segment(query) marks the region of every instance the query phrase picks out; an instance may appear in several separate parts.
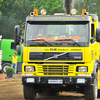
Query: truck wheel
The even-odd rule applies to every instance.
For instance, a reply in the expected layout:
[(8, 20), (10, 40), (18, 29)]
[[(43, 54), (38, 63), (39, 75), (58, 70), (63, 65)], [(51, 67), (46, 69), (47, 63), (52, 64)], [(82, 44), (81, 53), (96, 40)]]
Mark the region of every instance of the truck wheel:
[(98, 91), (98, 97), (96, 98), (100, 98), (100, 88)]
[(97, 79), (94, 79), (94, 84), (90, 86), (86, 86), (84, 89), (85, 91), (84, 90), (85, 94), (85, 100), (96, 100), (97, 99), (98, 89), (98, 84)]
[(2, 66), (2, 72), (6, 73), (6, 69), (7, 67), (11, 67), (11, 64), (9, 63), (4, 63)]
[(24, 85), (23, 86), (23, 90), (24, 98), (26, 99), (30, 99), (34, 100), (36, 97), (36, 93), (34, 89), (34, 86)]

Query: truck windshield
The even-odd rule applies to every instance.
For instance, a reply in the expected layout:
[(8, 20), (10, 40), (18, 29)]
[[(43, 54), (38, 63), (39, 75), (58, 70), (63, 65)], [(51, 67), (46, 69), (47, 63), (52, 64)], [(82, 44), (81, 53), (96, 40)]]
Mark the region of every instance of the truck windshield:
[[(26, 42), (28, 41), (40, 39), (44, 39), (44, 40), (49, 42), (49, 41), (53, 42), (57, 42), (58, 39), (60, 41), (61, 40), (65, 42), (66, 41), (70, 41), (68, 40), (72, 39), (77, 42), (88, 42), (89, 38), (88, 40), (89, 35), (89, 31), (88, 29), (89, 25), (88, 23), (84, 24), (33, 24), (27, 23), (26, 34)], [(37, 42), (39, 41), (35, 41), (33, 42)]]

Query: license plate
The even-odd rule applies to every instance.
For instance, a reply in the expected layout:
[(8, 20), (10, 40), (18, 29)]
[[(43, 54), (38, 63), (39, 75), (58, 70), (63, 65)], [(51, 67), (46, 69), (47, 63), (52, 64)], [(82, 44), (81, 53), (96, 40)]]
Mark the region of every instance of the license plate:
[(51, 84), (62, 84), (63, 82), (63, 80), (48, 80), (48, 83)]
[(77, 83), (85, 83), (85, 79), (78, 78), (77, 81)]
[(29, 83), (34, 83), (35, 82), (34, 78), (27, 78), (26, 82)]

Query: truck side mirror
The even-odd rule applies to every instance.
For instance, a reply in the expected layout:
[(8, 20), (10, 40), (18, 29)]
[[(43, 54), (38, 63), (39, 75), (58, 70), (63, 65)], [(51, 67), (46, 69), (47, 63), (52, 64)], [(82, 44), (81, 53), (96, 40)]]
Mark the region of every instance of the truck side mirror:
[(96, 30), (96, 41), (99, 42), (100, 42), (100, 29), (98, 27)]
[(24, 41), (23, 37), (21, 43), (25, 42)]
[(16, 25), (14, 31), (14, 41), (17, 46), (20, 42), (20, 38), (21, 39), (19, 35), (20, 33), (20, 26), (18, 25)]

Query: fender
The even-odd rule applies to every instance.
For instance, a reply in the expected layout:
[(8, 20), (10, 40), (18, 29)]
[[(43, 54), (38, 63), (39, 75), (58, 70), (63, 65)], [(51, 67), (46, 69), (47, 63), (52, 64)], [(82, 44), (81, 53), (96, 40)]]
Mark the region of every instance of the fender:
[(92, 74), (95, 79), (96, 76), (96, 74), (98, 70), (97, 64), (98, 66), (98, 60), (95, 60), (94, 69), (93, 73)]

